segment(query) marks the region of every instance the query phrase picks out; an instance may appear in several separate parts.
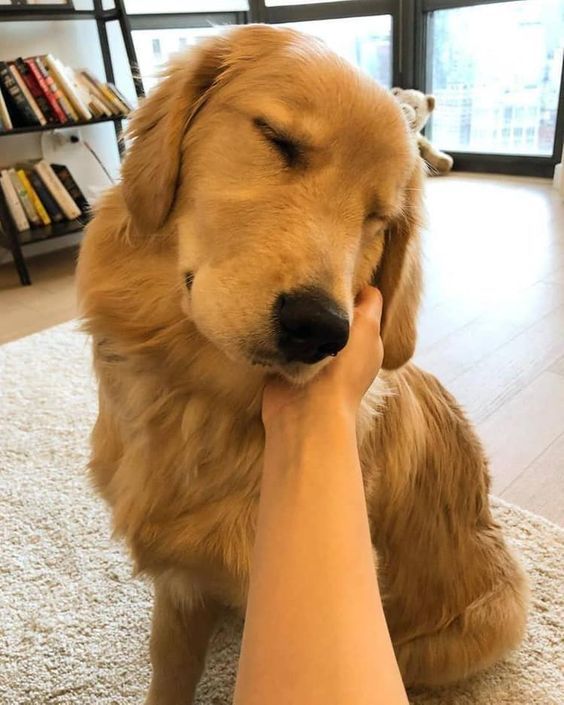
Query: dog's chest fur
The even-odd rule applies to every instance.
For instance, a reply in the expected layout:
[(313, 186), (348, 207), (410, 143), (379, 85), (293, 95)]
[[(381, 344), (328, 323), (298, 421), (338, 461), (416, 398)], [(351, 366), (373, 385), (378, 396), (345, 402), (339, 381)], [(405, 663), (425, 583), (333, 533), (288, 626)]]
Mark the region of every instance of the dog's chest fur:
[[(115, 531), (127, 539), (138, 568), (154, 575), (166, 574), (180, 585), (201, 586), (202, 592), (214, 594), (224, 602), (244, 605), (257, 515), (264, 446), (264, 433), (260, 417), (260, 396), (253, 391), (248, 398), (250, 408), (233, 405), (228, 398), (221, 398), (184, 379), (173, 385), (163, 385), (162, 373), (138, 363), (133, 364), (103, 355), (95, 360), (100, 381), (100, 415), (94, 431), (94, 451), (91, 468), (95, 483), (113, 507)], [(359, 441), (367, 435), (380, 399), (384, 396), (385, 383), (379, 380), (367, 397), (359, 416)]]

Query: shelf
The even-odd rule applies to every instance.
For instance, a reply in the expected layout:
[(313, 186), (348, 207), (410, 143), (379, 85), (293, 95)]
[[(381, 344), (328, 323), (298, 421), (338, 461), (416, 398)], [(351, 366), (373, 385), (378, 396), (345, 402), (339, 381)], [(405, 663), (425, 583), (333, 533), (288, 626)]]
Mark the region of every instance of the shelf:
[(19, 233), (20, 242), (22, 247), (38, 242), (44, 241), (67, 235), (81, 231), (88, 223), (88, 219), (84, 218), (83, 219), (53, 224), (47, 226), (30, 229)]
[(105, 21), (110, 21), (118, 18), (116, 10), (105, 10), (98, 16), (94, 10), (75, 10), (36, 6), (32, 10), (25, 6), (2, 6), (0, 13), (0, 22), (57, 21), (94, 20), (99, 18)]
[[(116, 0), (112, 9), (103, 9), (103, 0), (94, 0), (92, 9), (77, 10), (70, 6), (52, 4), (31, 6), (23, 5), (0, 6), (0, 23), (60, 21), (66, 22), (79, 21), (91, 22), (97, 32), (99, 45), (104, 65), (105, 81), (114, 82), (114, 73), (108, 33), (108, 22), (116, 21), (124, 46), (130, 68), (138, 65), (129, 22), (124, 7), (124, 0)], [(55, 224), (45, 227), (30, 229), (18, 234), (15, 228), (0, 189), (0, 218), (3, 222), (1, 231), (2, 239), (11, 251), (21, 284), (25, 286), (32, 284), (23, 251), (26, 245), (80, 232), (86, 225), (88, 218)], [(121, 157), (125, 147), (121, 137), (122, 120), (127, 119), (126, 115), (121, 115), (59, 124), (37, 125), (21, 127), (5, 131), (0, 131), (0, 137), (55, 131), (105, 123), (114, 123), (116, 141)], [(144, 95), (141, 79), (133, 75), (134, 86), (138, 98)]]
[(19, 127), (5, 131), (0, 131), (0, 137), (9, 136), (19, 134), (25, 134), (35, 132), (41, 132), (85, 126), (109, 122), (117, 122), (126, 119), (127, 116), (114, 116), (112, 117), (108, 117), (98, 118), (86, 121), (71, 122), (62, 124), (57, 123), (53, 124), (48, 124), (43, 126), (39, 125)]

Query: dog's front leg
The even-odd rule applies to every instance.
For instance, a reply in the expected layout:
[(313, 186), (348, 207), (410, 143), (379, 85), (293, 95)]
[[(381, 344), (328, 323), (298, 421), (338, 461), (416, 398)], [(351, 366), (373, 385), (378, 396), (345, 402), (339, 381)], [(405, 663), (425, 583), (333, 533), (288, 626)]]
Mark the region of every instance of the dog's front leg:
[(156, 581), (155, 594), (150, 650), (153, 673), (146, 705), (192, 705), (196, 688), (204, 667), (207, 648), (219, 611), (219, 606), (214, 602), (201, 599), (197, 599), (188, 604), (177, 601), (166, 584)]

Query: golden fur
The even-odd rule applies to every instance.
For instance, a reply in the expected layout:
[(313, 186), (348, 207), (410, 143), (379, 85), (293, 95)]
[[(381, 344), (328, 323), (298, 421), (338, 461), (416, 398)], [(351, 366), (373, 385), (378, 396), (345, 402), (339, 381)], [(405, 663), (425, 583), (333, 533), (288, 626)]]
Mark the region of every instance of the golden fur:
[[(519, 643), (524, 629), (527, 591), (524, 575), (509, 552), (488, 508), (488, 464), (473, 431), (454, 401), (434, 378), (408, 363), (415, 345), (415, 325), (421, 285), (418, 229), (423, 170), (399, 107), (388, 93), (334, 55), (323, 44), (291, 30), (252, 25), (215, 37), (170, 65), (167, 76), (134, 114), (122, 183), (106, 193), (87, 232), (79, 260), (79, 289), (85, 325), (93, 336), (100, 409), (92, 440), (91, 474), (98, 489), (112, 507), (116, 533), (126, 538), (138, 569), (155, 578), (156, 597), (151, 647), (153, 678), (148, 703), (188, 703), (203, 666), (206, 644), (220, 605), (244, 608), (258, 501), (263, 447), (260, 401), (266, 372), (276, 371), (301, 384), (324, 365), (282, 364), (273, 358), (272, 303), (279, 292), (306, 286), (319, 286), (350, 314), (356, 292), (376, 275), (384, 300), (384, 368), (363, 403), (359, 419), (359, 448), (386, 612), (402, 672), (407, 684), (437, 684), (459, 679), (494, 662)], [(299, 163), (289, 166), (264, 133), (264, 123), (302, 143)]]

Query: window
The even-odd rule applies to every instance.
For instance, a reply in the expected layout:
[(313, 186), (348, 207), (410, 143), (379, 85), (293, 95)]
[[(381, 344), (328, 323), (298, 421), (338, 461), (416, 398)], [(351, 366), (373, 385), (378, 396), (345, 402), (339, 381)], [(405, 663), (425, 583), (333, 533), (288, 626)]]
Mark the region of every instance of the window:
[(314, 35), (325, 41), (330, 48), (352, 63), (358, 66), (386, 87), (391, 87), (392, 77), (392, 19), (390, 15), (378, 15), (374, 16), (308, 21), (289, 23), (285, 25)]
[(146, 90), (150, 90), (158, 78), (160, 68), (175, 53), (182, 52), (203, 38), (223, 30), (228, 25), (263, 21), (290, 26), (319, 37), (332, 49), (388, 88), (396, 81), (435, 94), (438, 103), (426, 132), (439, 148), (458, 153), (460, 167), (550, 176), (563, 135), (556, 133), (558, 105), (564, 47), (564, 0), (422, 0), (416, 3), (397, 0), (226, 0), (124, 0), (129, 14), (140, 71)]
[(139, 68), (146, 91), (150, 90), (153, 85), (157, 82), (160, 68), (175, 54), (195, 44), (204, 38), (218, 33), (222, 28), (209, 26), (200, 28), (137, 30), (132, 32)]
[[(518, 153), (549, 155), (553, 153), (564, 40), (564, 4), (559, 0), (520, 1), (435, 11), (429, 14), (429, 32), (433, 49), (430, 57), (430, 88), (437, 98), (437, 105), (431, 124), (433, 141), (442, 149), (465, 152)], [(504, 138), (511, 131), (512, 139), (495, 140), (494, 131), (500, 123)], [(523, 143), (523, 130), (528, 136)], [(534, 141), (528, 139), (534, 133)]]

